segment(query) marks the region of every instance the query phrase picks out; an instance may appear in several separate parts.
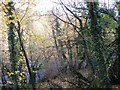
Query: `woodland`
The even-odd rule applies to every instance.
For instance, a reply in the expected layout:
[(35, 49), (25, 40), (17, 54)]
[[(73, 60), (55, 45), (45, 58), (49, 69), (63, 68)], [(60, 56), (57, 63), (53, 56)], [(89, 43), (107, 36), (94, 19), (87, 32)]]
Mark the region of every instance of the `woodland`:
[[(104, 2), (108, 0), (100, 0), (100, 2), (97, 0), (53, 0), (54, 6), (46, 12), (43, 10), (45, 9), (41, 3), (49, 0), (0, 0), (0, 90), (33, 90), (48, 89), (48, 90), (68, 88), (95, 88), (119, 90), (120, 88), (120, 26), (120, 0), (113, 0), (113, 2)], [(50, 7), (46, 2), (46, 8)]]

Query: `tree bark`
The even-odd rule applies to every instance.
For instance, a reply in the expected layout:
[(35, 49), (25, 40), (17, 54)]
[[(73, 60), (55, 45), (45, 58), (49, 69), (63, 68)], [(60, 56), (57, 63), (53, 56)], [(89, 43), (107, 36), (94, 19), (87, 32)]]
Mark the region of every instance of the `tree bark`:
[(19, 39), (20, 45), (22, 49), (22, 51), (26, 61), (26, 63), (30, 77), (31, 82), (33, 90), (36, 90), (35, 85), (35, 84), (32, 72), (29, 64), (29, 60), (27, 56), (26, 52), (24, 48), (24, 43), (23, 45), (22, 37), (20, 31), (21, 28), (20, 23), (21, 22), (17, 21), (18, 26), (17, 31)]
[(93, 43), (94, 47), (93, 45), (93, 50), (95, 54), (95, 55), (94, 59), (95, 58), (93, 62), (94, 62), (95, 70), (95, 76), (94, 81), (95, 81), (93, 85), (95, 85), (95, 87), (108, 87), (110, 84), (107, 74), (105, 62), (105, 60), (102, 52), (103, 52), (102, 48), (104, 44), (102, 41), (101, 28), (99, 26), (97, 19), (99, 19), (98, 13), (97, 11), (98, 7), (97, 3), (98, 4), (97, 2), (88, 2), (89, 13), (89, 17), (91, 26), (90, 25), (91, 31), (91, 32)]

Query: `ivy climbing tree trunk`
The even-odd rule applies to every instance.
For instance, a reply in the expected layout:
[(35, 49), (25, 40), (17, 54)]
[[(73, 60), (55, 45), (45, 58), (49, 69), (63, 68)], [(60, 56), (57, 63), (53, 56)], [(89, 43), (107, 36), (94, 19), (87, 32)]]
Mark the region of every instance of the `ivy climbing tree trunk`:
[(97, 11), (98, 9), (98, 3), (96, 2), (88, 2), (89, 14), (90, 23), (90, 27), (93, 43), (93, 50), (94, 54), (95, 58), (94, 56), (94, 62), (93, 60), (95, 69), (95, 76), (94, 74), (95, 78), (94, 79), (95, 81), (93, 85), (95, 85), (95, 87), (108, 87), (110, 85), (107, 72), (106, 69), (106, 67), (105, 62), (106, 64), (103, 54), (103, 47), (104, 43), (103, 42), (101, 33), (102, 29), (99, 25), (98, 22), (99, 18), (100, 18)]
[(30, 80), (32, 85), (32, 89), (35, 90), (36, 90), (35, 86), (34, 75), (33, 77), (34, 73), (33, 75), (31, 68), (29, 64), (29, 60), (26, 52), (24, 46), (22, 39), (22, 36), (20, 32), (21, 28), (20, 22), (18, 21), (17, 20), (18, 27), (16, 28), (17, 30), (17, 32), (19, 40), (20, 45), (24, 56), (26, 61), (26, 63), (30, 77)]
[(20, 23), (17, 19), (17, 23), (16, 24), (15, 20), (16, 22), (14, 12), (15, 12), (14, 3), (11, 1), (9, 1), (8, 4), (5, 5), (3, 2), (4, 6), (5, 6), (4, 11), (6, 15), (7, 19), (8, 23), (7, 21), (8, 31), (8, 41), (9, 45), (10, 59), (11, 64), (12, 68), (11, 66), (13, 73), (14, 73), (12, 78), (13, 78), (15, 86), (16, 86), (15, 89), (16, 90), (18, 89), (18, 83), (17, 78), (18, 80), (16, 73), (15, 73), (17, 70), (17, 62), (19, 59), (17, 53), (18, 49), (17, 46), (18, 42), (17, 44), (16, 39), (17, 37), (20, 46), (19, 48), (21, 51), (21, 48), (26, 61), (26, 63), (30, 77), (30, 79), (32, 86), (33, 90), (37, 90), (35, 89), (35, 85), (34, 81), (33, 76), (30, 65), (29, 66), (29, 61), (27, 55), (27, 54), (24, 48), (24, 44), (23, 44), (21, 32), (20, 33), (21, 27)]
[(6, 15), (5, 15), (7, 19), (7, 22), (6, 23), (8, 27), (8, 37), (9, 51), (10, 55), (11, 69), (13, 73), (12, 78), (15, 85), (15, 88), (18, 88), (17, 75), (16, 76), (17, 67), (17, 63), (18, 59), (17, 54), (17, 45), (15, 31), (14, 33), (15, 27), (15, 22), (14, 24), (15, 20), (14, 13), (13, 14), (14, 10), (14, 3), (11, 1), (10, 1), (5, 5), (4, 3), (4, 11)]
[(117, 26), (116, 31), (117, 35), (116, 33), (116, 38), (117, 44), (116, 42), (117, 46), (116, 44), (117, 47), (117, 51), (116, 49), (117, 53), (117, 57), (111, 69), (111, 72), (109, 72), (113, 74), (110, 76), (111, 80), (111, 83), (114, 85), (120, 84), (120, 2), (116, 2), (116, 4), (118, 12), (118, 17), (117, 21), (118, 27)]

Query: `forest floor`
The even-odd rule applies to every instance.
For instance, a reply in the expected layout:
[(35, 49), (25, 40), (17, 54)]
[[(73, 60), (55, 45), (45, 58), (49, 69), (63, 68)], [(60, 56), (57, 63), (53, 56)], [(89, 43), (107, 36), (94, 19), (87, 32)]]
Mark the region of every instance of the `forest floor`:
[(91, 77), (89, 76), (91, 72), (90, 71), (88, 67), (86, 68), (84, 68), (78, 71), (77, 72), (84, 77), (79, 78), (77, 74), (69, 70), (67, 71), (62, 72), (62, 73), (55, 78), (41, 83), (39, 84), (37, 84), (37, 88), (71, 88), (80, 87), (84, 87), (85, 88), (89, 86), (89, 83), (85, 81), (83, 81), (85, 80), (81, 78), (85, 77), (87, 79)]

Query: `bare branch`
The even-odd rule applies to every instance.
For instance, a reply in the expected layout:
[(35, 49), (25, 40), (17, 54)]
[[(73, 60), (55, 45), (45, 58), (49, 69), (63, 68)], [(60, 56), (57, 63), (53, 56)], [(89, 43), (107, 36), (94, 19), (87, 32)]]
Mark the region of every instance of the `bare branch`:
[(83, 28), (82, 21), (79, 17), (70, 10), (64, 3), (60, 0), (61, 3), (66, 9), (67, 10), (77, 19), (79, 20), (81, 30)]
[(22, 21), (25, 17), (29, 8), (29, 2), (28, 5), (23, 16), (20, 21), (21, 24)]

